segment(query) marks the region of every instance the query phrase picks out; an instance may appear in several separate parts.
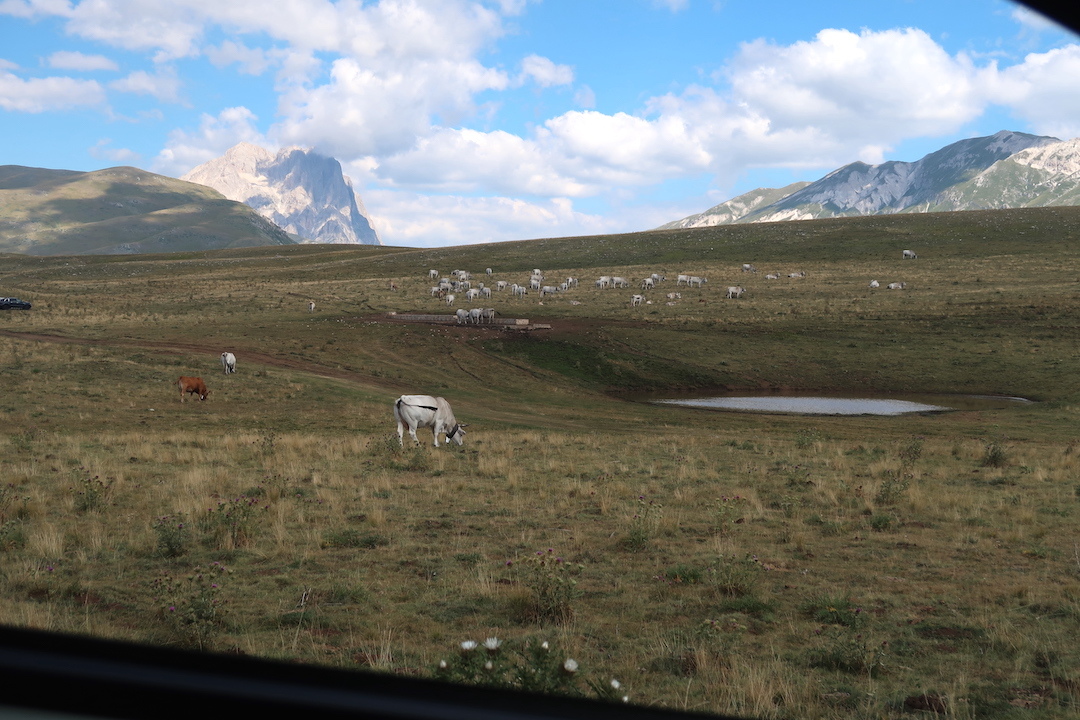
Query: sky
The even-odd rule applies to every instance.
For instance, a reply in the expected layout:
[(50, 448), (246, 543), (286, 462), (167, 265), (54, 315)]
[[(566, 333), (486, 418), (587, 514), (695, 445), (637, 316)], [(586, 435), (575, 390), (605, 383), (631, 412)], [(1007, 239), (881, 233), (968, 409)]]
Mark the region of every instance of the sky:
[(913, 161), (952, 142), (1005, 129), (1067, 139), (1080, 136), (1080, 37), (1022, 6), (999, 0), (817, 0), (810, 2), (727, 0), (101, 0), (0, 0), (0, 164), (88, 171), (125, 164), (176, 178), (243, 140), (274, 150), (299, 145), (339, 159), (386, 246), (428, 247), (645, 230), (701, 211), (752, 189), (813, 180), (849, 162)]

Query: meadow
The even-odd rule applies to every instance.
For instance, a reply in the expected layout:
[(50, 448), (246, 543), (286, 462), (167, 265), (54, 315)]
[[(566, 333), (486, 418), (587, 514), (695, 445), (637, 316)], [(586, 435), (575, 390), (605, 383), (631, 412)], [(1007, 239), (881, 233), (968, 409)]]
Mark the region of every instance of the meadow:
[[(615, 678), (633, 703), (761, 718), (892, 718), (923, 710), (964, 718), (1075, 716), (1080, 700), (1080, 347), (1080, 208), (1053, 208), (832, 220), (429, 249), (305, 246), (134, 256), (0, 257), (0, 293), (32, 300), (34, 309), (0, 316), (4, 430), (0, 435), (0, 623), (386, 673), (522, 684), (475, 668), (460, 643), (499, 637), (501, 662), (536, 662), (542, 641), (558, 665), (572, 657), (581, 670), (557, 691), (594, 693)], [(885, 417), (787, 416), (694, 410), (640, 402), (642, 397), (734, 390), (1011, 395), (1037, 401), (1009, 408)], [(486, 306), (551, 328), (523, 331), (392, 322), (387, 313), (450, 312), (429, 290), (428, 270), (469, 269), (475, 280), (521, 282), (537, 267), (550, 278), (580, 277), (579, 289), (544, 299), (499, 294)], [(443, 395), (468, 427), (464, 447), (399, 445), (390, 405), (402, 392)], [(595, 277), (614, 274), (638, 280), (654, 271), (667, 277), (640, 307), (631, 307), (629, 290), (598, 290)], [(179, 375), (201, 375), (212, 391), (207, 402), (180, 402), (174, 383)], [(238, 356), (238, 374), (223, 375), (218, 356), (227, 349)], [(679, 272), (706, 276), (702, 289), (674, 286)], [(905, 290), (869, 289), (869, 280), (907, 282)], [(747, 287), (742, 299), (724, 299), (728, 284)]]

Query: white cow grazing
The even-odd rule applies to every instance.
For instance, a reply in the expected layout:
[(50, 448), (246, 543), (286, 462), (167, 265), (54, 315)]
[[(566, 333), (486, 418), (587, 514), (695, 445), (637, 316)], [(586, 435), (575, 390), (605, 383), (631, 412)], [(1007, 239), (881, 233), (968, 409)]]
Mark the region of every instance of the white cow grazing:
[(541, 280), (538, 276), (533, 276), (530, 280), (530, 289), (540, 291), (541, 287)]
[(902, 255), (903, 259), (917, 259), (917, 254), (910, 250), (904, 249)]
[(309, 312), (314, 312), (315, 306), (315, 305), (314, 301), (309, 301), (308, 308), (309, 306)]
[(652, 273), (650, 277), (654, 282), (660, 282), (665, 280), (664, 276), (657, 273)]
[(445, 301), (448, 306), (452, 306), (454, 304), (456, 297), (454, 294), (445, 294)]
[(480, 295), (487, 298), (492, 298), (492, 291), (490, 287), (484, 287), (480, 289)]
[(236, 359), (234, 354), (230, 352), (223, 352), (221, 355), (221, 361), (225, 374), (236, 373)]
[(506, 289), (508, 284), (507, 281), (501, 280), (496, 282), (496, 290), (499, 291)]
[(478, 289), (473, 288), (466, 291), (465, 296), (466, 300), (470, 301), (478, 297), (481, 291)]
[(603, 289), (609, 287), (611, 284), (612, 276), (600, 276), (596, 283), (596, 287)]
[(626, 278), (617, 276), (613, 276), (611, 279), (611, 287), (614, 288), (618, 287), (623, 288), (629, 287), (630, 283)]
[(677, 277), (677, 287), (685, 282), (689, 285), (689, 275), (679, 274)]
[(880, 287), (880, 283), (875, 279), (870, 281), (869, 286), (871, 288), (878, 288)]
[(468, 312), (468, 318), (467, 322), (474, 324), (479, 324), (481, 320), (482, 316), (482, 308), (471, 308)]
[(512, 295), (524, 297), (527, 293), (527, 288), (516, 284), (512, 284), (511, 289)]
[(460, 307), (456, 312), (456, 322), (459, 324), (467, 324), (469, 319), (469, 311)]
[(757, 271), (756, 267), (751, 264), (745, 263), (742, 266), (742, 272), (749, 272), (756, 273)]
[(543, 286), (540, 290), (540, 294), (542, 297), (548, 295), (553, 295), (559, 291), (557, 287), (551, 286)]
[(745, 289), (740, 286), (728, 286), (726, 296), (728, 299), (735, 298), (740, 298), (745, 293)]
[(489, 267), (487, 268), (486, 269), (486, 274), (489, 276), (491, 276), (493, 272), (492, 270), (493, 269)]
[(766, 281), (767, 280), (775, 280), (779, 278), (779, 274), (777, 273), (770, 273), (765, 276)]
[(493, 308), (482, 308), (482, 318), (484, 322), (489, 323), (493, 323), (496, 315), (496, 310)]
[(649, 289), (653, 289), (655, 286), (655, 282), (652, 277), (644, 278), (641, 285), (643, 290)]
[(423, 427), (431, 428), (434, 436), (434, 446), (439, 447), (439, 435), (444, 434), (447, 445), (451, 440), (459, 446), (463, 444), (464, 428), (468, 425), (458, 424), (448, 403), (444, 398), (425, 395), (403, 395), (394, 402), (394, 416), (397, 422), (397, 429), (400, 443), (403, 448), (404, 430), (406, 426), (412, 439), (419, 445), (416, 429)]
[(631, 296), (631, 307), (643, 305), (642, 304), (644, 301), (644, 296), (636, 294)]
[(901, 290), (906, 288), (906, 282), (895, 282), (887, 285), (887, 289), (892, 290), (899, 289)]
[(702, 277), (694, 276), (689, 276), (687, 285), (692, 287), (696, 285), (699, 289), (703, 284), (707, 283), (707, 279)]
[(431, 279), (435, 279), (439, 277), (439, 271), (435, 269), (430, 269), (429, 272), (429, 278)]

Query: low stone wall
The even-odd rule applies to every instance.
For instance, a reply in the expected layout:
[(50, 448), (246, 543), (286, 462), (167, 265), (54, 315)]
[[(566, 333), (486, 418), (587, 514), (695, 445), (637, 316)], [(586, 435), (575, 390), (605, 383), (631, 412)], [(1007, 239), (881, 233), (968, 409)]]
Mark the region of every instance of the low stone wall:
[[(387, 316), (389, 320), (396, 322), (409, 322), (433, 324), (458, 324), (456, 314), (411, 314), (389, 312)], [(529, 327), (531, 322), (527, 319), (515, 318), (503, 318), (497, 317), (481, 323), (481, 325), (502, 327), (521, 328)]]

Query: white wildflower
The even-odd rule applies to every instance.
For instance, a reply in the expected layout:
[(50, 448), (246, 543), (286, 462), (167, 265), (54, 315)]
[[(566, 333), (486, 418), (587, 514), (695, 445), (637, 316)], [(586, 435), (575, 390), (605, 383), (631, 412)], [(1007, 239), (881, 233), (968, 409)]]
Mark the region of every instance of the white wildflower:
[(461, 643), (461, 647), (464, 652), (469, 652), (476, 648), (478, 645), (476, 641), (469, 640)]
[(578, 669), (578, 663), (574, 660), (569, 658), (563, 662), (563, 670), (569, 674), (575, 673)]

